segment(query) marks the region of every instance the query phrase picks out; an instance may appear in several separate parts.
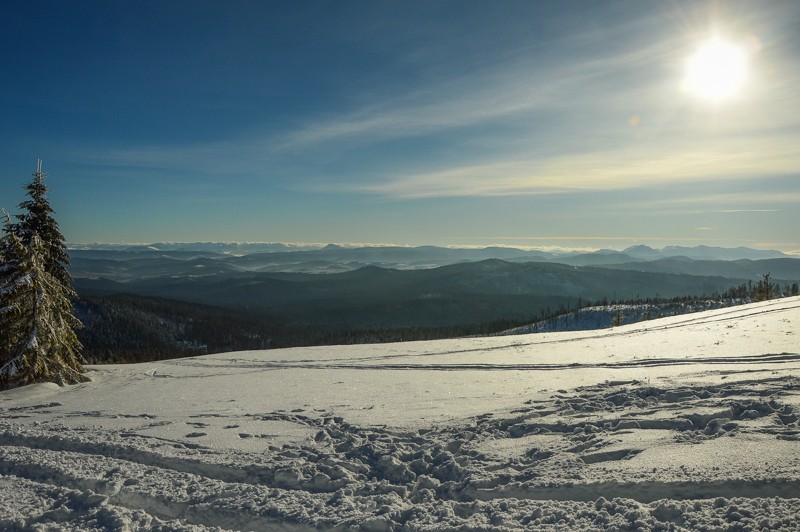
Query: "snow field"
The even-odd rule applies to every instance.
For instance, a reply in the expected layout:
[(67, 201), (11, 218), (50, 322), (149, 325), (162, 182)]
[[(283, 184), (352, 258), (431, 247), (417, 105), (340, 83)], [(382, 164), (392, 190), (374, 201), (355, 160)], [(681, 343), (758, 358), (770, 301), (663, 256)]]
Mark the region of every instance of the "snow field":
[(800, 298), (792, 298), (596, 331), (363, 346), (322, 347), (213, 355), (148, 364), (92, 367), (92, 382), (66, 387), (36, 385), (0, 393), (0, 529), (54, 528), (92, 530), (182, 529), (285, 530), (337, 529), (392, 530), (510, 529), (553, 530), (792, 530), (800, 528), (800, 340)]

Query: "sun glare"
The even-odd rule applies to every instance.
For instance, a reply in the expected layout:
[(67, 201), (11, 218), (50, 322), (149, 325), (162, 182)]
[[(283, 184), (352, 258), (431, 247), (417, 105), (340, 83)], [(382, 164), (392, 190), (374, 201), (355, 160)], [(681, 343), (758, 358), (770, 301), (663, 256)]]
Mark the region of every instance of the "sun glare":
[(683, 84), (683, 89), (701, 99), (714, 103), (729, 100), (739, 94), (745, 80), (746, 75), (747, 57), (744, 49), (729, 42), (715, 38), (703, 44), (688, 60), (686, 75)]

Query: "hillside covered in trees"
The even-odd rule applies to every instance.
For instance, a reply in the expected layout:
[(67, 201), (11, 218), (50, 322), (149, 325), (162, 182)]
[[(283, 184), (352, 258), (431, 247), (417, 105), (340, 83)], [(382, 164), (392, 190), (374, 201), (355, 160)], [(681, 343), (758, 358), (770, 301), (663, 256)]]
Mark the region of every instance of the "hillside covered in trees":
[[(122, 293), (83, 295), (76, 304), (77, 314), (85, 326), (79, 333), (89, 363), (136, 362), (220, 352), (301, 346), (423, 340), (493, 334), (511, 329), (518, 333), (601, 328), (644, 320), (797, 294), (797, 283), (773, 282), (767, 274), (754, 283), (751, 279), (734, 285), (728, 278), (683, 278), (686, 276), (644, 274), (643, 287), (648, 282), (669, 294), (665, 287), (691, 287), (695, 294), (662, 296), (652, 288), (645, 297), (622, 289), (594, 298), (558, 295), (561, 285), (583, 274), (586, 285), (593, 280), (594, 269), (557, 266), (546, 271), (551, 274), (545, 289), (534, 271), (542, 275), (542, 266), (495, 262), (454, 266), (454, 270), (472, 273), (459, 280), (448, 271), (402, 272), (367, 270), (366, 275), (426, 277), (450, 278), (450, 292), (441, 291), (435, 296), (424, 291), (424, 283), (404, 283), (395, 293), (388, 283), (383, 291), (351, 280), (360, 272), (346, 274), (347, 287), (336, 287), (337, 276), (321, 275), (286, 276), (301, 285), (294, 294), (290, 285), (275, 295), (262, 291), (252, 282), (237, 281), (263, 295), (263, 307), (233, 304), (223, 307), (188, 301)], [(300, 299), (303, 292), (335, 294), (325, 298)], [(283, 300), (283, 305), (273, 304), (268, 313), (262, 309), (269, 304), (270, 297)], [(509, 293), (514, 282), (521, 292), (526, 287), (532, 293)], [(613, 279), (623, 273), (599, 270)], [(552, 272), (571, 272), (563, 278), (553, 277)], [(586, 293), (604, 294), (602, 286)], [(623, 287), (626, 281), (619, 278), (613, 286)], [(524, 272), (516, 280), (509, 272)], [(180, 283), (175, 278), (163, 282)]]

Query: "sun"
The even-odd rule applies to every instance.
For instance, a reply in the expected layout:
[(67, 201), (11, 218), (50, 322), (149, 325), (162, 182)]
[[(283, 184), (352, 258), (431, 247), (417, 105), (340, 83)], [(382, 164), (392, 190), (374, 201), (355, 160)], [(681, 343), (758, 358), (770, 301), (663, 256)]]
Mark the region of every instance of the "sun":
[(740, 94), (746, 78), (747, 56), (744, 48), (718, 38), (714, 38), (702, 44), (688, 60), (686, 73), (682, 87), (687, 92), (703, 100), (713, 103), (718, 103), (730, 100)]

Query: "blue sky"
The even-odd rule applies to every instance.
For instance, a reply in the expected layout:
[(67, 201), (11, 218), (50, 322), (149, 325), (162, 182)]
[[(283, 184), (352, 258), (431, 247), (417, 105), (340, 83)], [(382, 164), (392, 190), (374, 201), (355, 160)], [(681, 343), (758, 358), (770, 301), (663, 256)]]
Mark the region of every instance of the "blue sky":
[[(0, 205), (12, 211), (23, 198), (21, 190), (40, 156), (49, 175), (50, 198), (67, 239), (72, 242), (254, 241), (551, 246), (620, 249), (632, 244), (745, 246), (800, 251), (800, 34), (800, 5), (796, 2), (386, 1), (270, 2), (216, 1), (17, 2), (4, 7), (0, 47)], [(728, 102), (706, 102), (681, 89), (689, 56), (714, 33), (747, 50), (747, 74), (741, 90)]]

